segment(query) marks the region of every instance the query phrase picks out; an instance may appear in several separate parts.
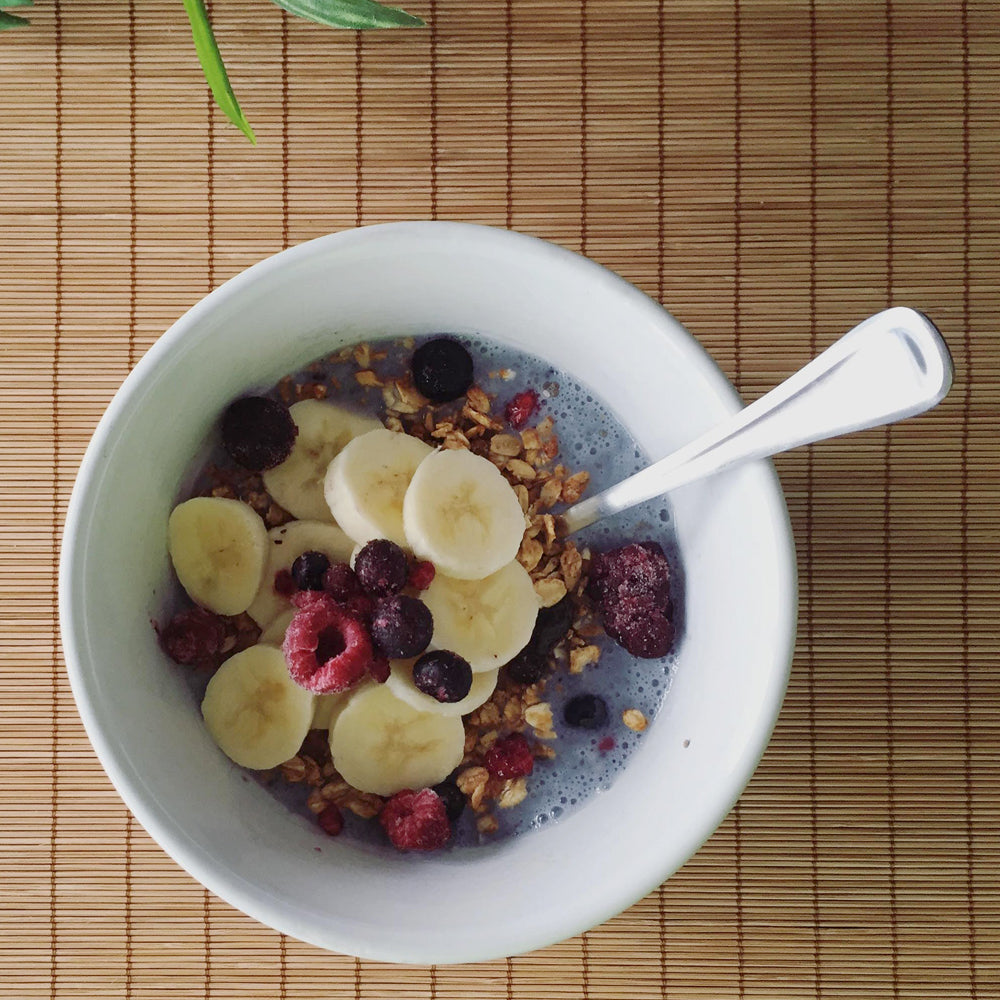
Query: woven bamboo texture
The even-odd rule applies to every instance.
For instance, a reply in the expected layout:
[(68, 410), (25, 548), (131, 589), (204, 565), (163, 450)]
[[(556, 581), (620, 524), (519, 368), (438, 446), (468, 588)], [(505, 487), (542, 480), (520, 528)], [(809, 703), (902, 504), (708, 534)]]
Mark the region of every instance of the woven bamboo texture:
[[(0, 34), (0, 642), (0, 963), (4, 997), (28, 998), (539, 998), (995, 998), (1000, 996), (1000, 642), (996, 620), (1000, 547), (1000, 281), (1000, 9), (995, 2), (871, 0), (411, 0), (428, 30), (359, 35), (297, 21), (264, 0), (215, 0), (211, 9), (235, 87), (260, 139), (252, 149), (207, 98), (180, 3), (173, 0), (38, 0), (30, 28)], [(701, 851), (660, 889), (602, 927), (542, 952), (473, 967), (392, 967), (326, 953), (269, 931), (210, 895), (175, 865), (128, 815), (91, 751), (73, 704), (58, 643), (55, 580), (61, 525), (77, 465), (99, 416), (130, 367), (178, 315), (220, 281), (283, 246), (354, 225), (413, 218), (457, 219), (514, 227), (586, 252), (661, 300), (698, 336), (748, 399), (757, 397), (859, 319), (891, 303), (925, 309), (948, 337), (958, 369), (953, 392), (936, 411), (915, 421), (795, 452), (778, 460), (798, 544), (801, 596), (795, 670), (773, 741), (739, 805)], [(525, 885), (525, 898), (561, 890), (557, 871), (548, 885)], [(469, 898), (470, 920), (491, 901)]]

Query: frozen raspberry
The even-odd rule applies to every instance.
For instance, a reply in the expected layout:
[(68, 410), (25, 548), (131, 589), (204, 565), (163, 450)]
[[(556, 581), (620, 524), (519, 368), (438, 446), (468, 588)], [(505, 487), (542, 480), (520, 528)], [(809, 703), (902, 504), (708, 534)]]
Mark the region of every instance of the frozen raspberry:
[(485, 765), (490, 774), (503, 779), (526, 776), (532, 774), (534, 759), (526, 738), (521, 733), (514, 733), (497, 741), (486, 754)]
[(422, 692), (442, 703), (457, 703), (469, 694), (473, 679), (473, 673), (470, 665), (464, 658), (453, 652), (445, 650), (439, 650), (426, 653), (417, 660), (413, 668), (413, 680), (416, 687)]
[(506, 420), (516, 429), (522, 429), (527, 422), (537, 411), (540, 404), (537, 392), (529, 389), (515, 395), (507, 404), (505, 410)]
[(354, 571), (361, 586), (368, 594), (376, 598), (385, 597), (399, 592), (406, 585), (409, 573), (409, 568), (406, 554), (398, 545), (386, 539), (375, 539), (367, 543), (358, 553), (354, 560)]
[(274, 577), (273, 586), (275, 593), (285, 597), (290, 597), (295, 593), (298, 588), (289, 570), (281, 569), (276, 572)]
[(336, 836), (340, 834), (343, 828), (343, 816), (339, 808), (334, 804), (330, 802), (317, 816), (317, 821), (322, 830), (330, 836)]
[(567, 702), (564, 708), (564, 718), (567, 724), (575, 728), (596, 729), (603, 727), (608, 721), (609, 714), (606, 702), (598, 696), (591, 694), (582, 694), (574, 697)]
[(390, 672), (390, 664), (388, 659), (381, 656), (375, 655), (369, 665), (368, 671), (372, 678), (378, 683), (385, 683), (388, 679)]
[(433, 581), (436, 571), (433, 563), (429, 561), (418, 561), (410, 568), (407, 584), (416, 590), (421, 591), (427, 589)]
[(324, 581), (325, 575), (330, 566), (330, 560), (325, 554), (315, 551), (307, 551), (296, 558), (291, 567), (291, 576), (299, 590), (324, 590)]
[(216, 660), (226, 636), (225, 623), (220, 617), (205, 609), (197, 606), (176, 614), (158, 634), (163, 649), (176, 663), (210, 669), (216, 665)]
[(299, 609), (287, 628), (282, 648), (293, 680), (301, 686), (317, 694), (332, 693), (346, 690), (359, 681), (367, 672), (373, 656), (371, 641), (364, 624), (324, 593), (315, 591), (303, 591), (293, 597), (293, 602)]
[(457, 341), (447, 338), (437, 338), (423, 344), (414, 352), (411, 362), (411, 368), (416, 388), (431, 401), (438, 403), (457, 399), (467, 391), (473, 380), (473, 361), (468, 351)]
[(393, 845), (400, 850), (435, 850), (444, 846), (450, 837), (451, 831), (445, 803), (439, 795), (430, 788), (425, 788), (416, 792), (406, 789), (396, 793), (384, 805), (379, 815), (379, 821)]
[(401, 658), (417, 656), (425, 650), (429, 644), (433, 633), (433, 622), (430, 610), (418, 599), (404, 595), (396, 595), (377, 601), (371, 622), (371, 633), (376, 649), (388, 658)]
[(247, 469), (258, 472), (273, 468), (283, 462), (291, 453), (297, 433), (297, 428), (287, 408), (276, 400), (258, 396), (252, 396), (238, 399), (228, 407), (222, 417), (221, 430), (224, 448), (233, 460)]
[(444, 804), (448, 820), (452, 823), (456, 822), (464, 810), (466, 803), (465, 797), (453, 780), (447, 780), (432, 787), (432, 789), (441, 799)]
[(595, 555), (591, 564), (588, 594), (599, 604), (615, 601), (620, 598), (644, 596), (654, 597), (663, 607), (669, 598), (669, 565), (661, 547), (655, 542), (631, 543), (631, 544)]
[(669, 652), (674, 640), (674, 628), (666, 613), (666, 607), (647, 595), (623, 597), (613, 602), (606, 602), (603, 614), (603, 620), (607, 633), (630, 653), (641, 658), (656, 658), (664, 656)]

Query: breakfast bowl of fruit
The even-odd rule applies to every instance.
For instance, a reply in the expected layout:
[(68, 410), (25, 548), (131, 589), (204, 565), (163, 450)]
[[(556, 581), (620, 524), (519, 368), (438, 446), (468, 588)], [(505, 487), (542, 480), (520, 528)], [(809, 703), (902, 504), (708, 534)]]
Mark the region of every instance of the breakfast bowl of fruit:
[(113, 784), (147, 832), (191, 875), (238, 909), (282, 932), (330, 950), (386, 961), (441, 963), (483, 960), (530, 951), (595, 926), (640, 899), (687, 860), (721, 822), (749, 778), (773, 728), (787, 679), (796, 611), (794, 556), (782, 493), (770, 464), (755, 461), (585, 524), (571, 518), (578, 506), (741, 410), (737, 394), (698, 343), (659, 305), (601, 266), (562, 248), (520, 234), (459, 223), (402, 223), (343, 232), (292, 248), (243, 272), (199, 302), (160, 338), (127, 378), (95, 431), (70, 501), (60, 571), (62, 637), (72, 686), (88, 735)]

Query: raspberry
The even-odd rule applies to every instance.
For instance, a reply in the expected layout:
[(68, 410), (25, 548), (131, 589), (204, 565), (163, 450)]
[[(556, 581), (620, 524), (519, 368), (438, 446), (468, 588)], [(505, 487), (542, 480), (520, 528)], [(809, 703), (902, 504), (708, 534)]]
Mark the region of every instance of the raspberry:
[(396, 595), (377, 601), (371, 623), (371, 633), (376, 649), (389, 658), (401, 658), (417, 656), (425, 650), (429, 644), (433, 633), (433, 621), (430, 610), (418, 599), (403, 595)]
[(297, 557), (291, 565), (291, 576), (298, 590), (323, 590), (324, 576), (330, 565), (329, 559), (325, 554), (310, 550)]
[(274, 577), (273, 586), (275, 593), (285, 597), (290, 597), (295, 593), (298, 588), (289, 570), (281, 569), (276, 572)]
[(258, 472), (273, 468), (283, 462), (291, 452), (297, 435), (297, 428), (287, 408), (276, 400), (258, 396), (251, 396), (237, 400), (228, 407), (222, 416), (221, 431), (224, 448), (233, 460), (247, 469)]
[(343, 827), (343, 816), (339, 808), (334, 804), (330, 802), (317, 816), (317, 821), (322, 830), (330, 836), (335, 836), (339, 835)]
[(388, 679), (390, 672), (390, 664), (387, 658), (375, 655), (369, 665), (368, 671), (372, 678), (378, 683), (385, 683)]
[(473, 361), (468, 351), (457, 341), (447, 338), (437, 338), (423, 344), (414, 352), (411, 362), (411, 368), (416, 388), (432, 402), (440, 403), (457, 399), (467, 391), (473, 381)]
[(379, 820), (392, 844), (400, 850), (435, 850), (444, 846), (451, 834), (451, 830), (445, 803), (439, 795), (428, 787), (416, 792), (406, 789), (396, 793), (384, 805), (379, 815)]
[(209, 669), (217, 665), (216, 660), (226, 636), (225, 624), (220, 617), (205, 609), (197, 606), (176, 614), (162, 630), (157, 629), (162, 647), (169, 657), (179, 664)]
[(326, 594), (315, 591), (303, 591), (293, 597), (293, 602), (299, 609), (287, 628), (282, 648), (293, 680), (301, 686), (318, 694), (339, 692), (350, 688), (366, 674), (373, 656), (370, 637), (363, 624)]
[(674, 628), (666, 614), (666, 608), (660, 605), (651, 597), (647, 596), (624, 597), (612, 603), (606, 603), (604, 610), (604, 623), (607, 633), (630, 653), (641, 658), (656, 658), (664, 656), (670, 651), (674, 638)]
[(407, 583), (411, 587), (416, 590), (421, 591), (427, 589), (433, 581), (436, 571), (433, 563), (429, 561), (421, 561), (415, 563), (410, 570)]
[(388, 539), (375, 539), (367, 543), (358, 553), (354, 560), (354, 571), (361, 586), (368, 594), (376, 598), (385, 597), (399, 592), (406, 585), (409, 572), (407, 557), (400, 547)]
[(669, 598), (669, 565), (661, 548), (655, 541), (631, 544), (606, 552), (596, 554), (592, 562), (588, 594), (600, 604), (626, 597), (650, 596), (663, 606)]
[(486, 768), (493, 776), (506, 779), (526, 776), (532, 773), (534, 760), (530, 747), (525, 737), (519, 733), (514, 733), (497, 741), (486, 754), (485, 763)]
[(537, 411), (540, 404), (537, 392), (529, 389), (514, 396), (507, 404), (505, 410), (506, 420), (516, 429), (522, 429), (527, 422)]
[(426, 653), (417, 660), (413, 668), (413, 680), (416, 687), (422, 692), (442, 703), (457, 703), (468, 695), (471, 689), (473, 675), (470, 664), (456, 653), (444, 650)]

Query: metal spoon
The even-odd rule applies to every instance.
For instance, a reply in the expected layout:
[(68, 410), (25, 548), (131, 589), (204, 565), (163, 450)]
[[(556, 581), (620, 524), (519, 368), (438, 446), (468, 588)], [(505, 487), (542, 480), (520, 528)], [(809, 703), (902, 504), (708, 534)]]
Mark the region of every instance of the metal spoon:
[(787, 380), (727, 420), (679, 450), (599, 494), (573, 505), (564, 515), (567, 532), (573, 532), (644, 501), (746, 461), (767, 457), (808, 443), (902, 420), (930, 409), (946, 395), (952, 383), (953, 367), (948, 348), (933, 323), (919, 311), (897, 306), (864, 320)]

